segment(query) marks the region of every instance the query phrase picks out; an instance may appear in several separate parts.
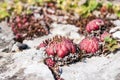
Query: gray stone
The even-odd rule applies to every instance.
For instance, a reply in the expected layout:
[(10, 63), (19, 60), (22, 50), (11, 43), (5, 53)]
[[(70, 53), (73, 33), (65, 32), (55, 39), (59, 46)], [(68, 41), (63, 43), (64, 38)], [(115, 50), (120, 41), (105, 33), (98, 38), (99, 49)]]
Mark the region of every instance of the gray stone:
[(1, 22), (0, 25), (0, 29), (1, 27), (0, 32), (0, 52), (4, 51), (5, 52), (9, 52), (10, 49), (13, 44), (13, 40), (12, 42), (14, 36), (12, 31), (10, 27), (9, 28), (6, 22)]
[[(6, 58), (0, 59), (0, 80), (34, 80), (32, 79), (37, 80), (54, 80), (53, 76), (51, 72), (47, 66), (43, 63), (44, 55), (43, 56), (44, 52), (42, 50), (30, 49), (31, 50), (26, 50), (22, 52), (13, 53), (9, 54), (12, 56), (6, 56)], [(4, 55), (3, 57), (5, 57)]]
[(51, 29), (50, 33), (51, 31), (51, 34), (55, 35), (59, 35), (63, 36), (68, 37), (71, 39), (73, 39), (73, 42), (78, 43), (84, 38), (84, 36), (79, 34), (78, 32), (79, 28), (73, 25), (67, 24), (68, 25), (62, 24), (53, 23), (51, 26), (53, 29)]
[(120, 26), (120, 20), (116, 20), (112, 22), (117, 26)]
[(85, 62), (87, 63), (81, 62), (79, 62), (75, 64), (69, 65), (71, 66), (66, 66), (62, 67), (62, 70), (63, 72), (61, 76), (63, 78), (66, 80), (115, 80), (116, 75), (118, 75), (120, 71), (120, 62), (119, 64), (120, 58), (120, 54), (119, 54), (120, 52), (118, 52), (118, 53), (114, 55), (112, 54), (108, 56), (104, 57), (105, 56), (97, 57), (93, 57), (89, 59), (85, 59), (87, 60)]
[(120, 80), (120, 72), (115, 78), (115, 80)]
[(12, 31), (11, 28), (11, 26), (10, 28), (6, 22), (1, 22), (0, 25), (1, 28), (0, 39), (7, 41), (8, 41), (12, 40), (14, 36)]
[(115, 38), (116, 38), (120, 39), (120, 31), (117, 31), (111, 35)]

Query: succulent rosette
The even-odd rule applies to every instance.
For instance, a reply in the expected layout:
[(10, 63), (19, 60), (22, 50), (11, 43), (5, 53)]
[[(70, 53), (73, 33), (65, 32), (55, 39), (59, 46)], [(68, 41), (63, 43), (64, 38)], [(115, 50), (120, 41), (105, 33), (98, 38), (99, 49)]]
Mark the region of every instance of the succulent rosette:
[(36, 18), (35, 17), (33, 14), (25, 14), (16, 16), (14, 18), (13, 17), (9, 23), (11, 27), (13, 32), (15, 35), (20, 34), (25, 38), (28, 38), (29, 36), (29, 38), (42, 36), (48, 34), (48, 28), (44, 25), (42, 25), (40, 20)]
[(47, 43), (45, 43), (46, 42), (41, 43), (42, 48), (44, 45), (45, 44), (46, 45), (47, 44), (47, 46), (45, 46), (47, 48), (45, 48), (46, 54), (49, 58), (50, 57), (54, 58), (56, 62), (62, 62), (60, 64), (64, 63), (63, 64), (67, 63), (65, 64), (70, 63), (74, 61), (79, 58), (79, 51), (76, 49), (78, 49), (76, 45), (71, 41), (73, 40), (71, 40), (68, 38), (67, 38), (60, 36), (56, 36), (52, 39), (47, 40)]
[(48, 67), (54, 67), (55, 63), (54, 60), (50, 59), (52, 58), (48, 58), (44, 60), (46, 61), (45, 62)]
[(96, 53), (99, 49), (99, 42), (97, 38), (93, 37), (92, 38), (86, 37), (88, 38), (83, 39), (80, 43), (79, 45), (81, 50), (86, 52), (88, 54), (92, 53), (92, 54)]
[(74, 53), (76, 52), (76, 48), (74, 44), (70, 39), (62, 37), (56, 37), (56, 39), (50, 42), (50, 45), (49, 43), (46, 49), (46, 52), (49, 57), (51, 55), (56, 56), (60, 58), (63, 58), (68, 55), (69, 55), (69, 53), (75, 54)]
[(87, 24), (86, 29), (86, 30), (88, 33), (92, 33), (90, 32), (93, 31), (98, 30), (103, 24), (104, 26), (104, 21), (100, 19), (95, 19), (91, 21)]

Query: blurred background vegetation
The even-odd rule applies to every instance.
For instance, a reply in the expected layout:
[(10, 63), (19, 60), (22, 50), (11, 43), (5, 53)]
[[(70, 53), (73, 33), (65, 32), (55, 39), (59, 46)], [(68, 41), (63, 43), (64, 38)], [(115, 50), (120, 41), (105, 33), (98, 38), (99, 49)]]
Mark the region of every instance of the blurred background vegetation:
[(116, 5), (109, 1), (110, 2), (104, 3), (103, 1), (95, 0), (4, 0), (0, 1), (0, 19), (5, 19), (3, 18), (9, 17), (13, 15), (18, 15), (22, 13), (26, 13), (28, 14), (32, 12), (29, 8), (31, 6), (35, 6), (39, 7), (44, 5), (46, 3), (50, 2), (54, 2), (56, 7), (59, 9), (63, 10), (67, 12), (73, 13), (73, 12), (85, 17), (90, 15), (94, 10), (98, 10), (103, 12), (107, 10), (113, 10), (111, 11), (119, 17), (120, 17), (120, 5), (118, 4), (116, 4)]

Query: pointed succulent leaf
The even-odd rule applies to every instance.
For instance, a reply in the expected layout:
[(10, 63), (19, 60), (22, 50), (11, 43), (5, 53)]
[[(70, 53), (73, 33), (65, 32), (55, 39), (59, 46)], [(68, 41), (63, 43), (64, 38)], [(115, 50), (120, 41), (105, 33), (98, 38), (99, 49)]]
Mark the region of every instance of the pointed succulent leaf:
[(14, 7), (16, 9), (14, 11), (18, 14), (20, 14), (22, 11), (23, 7), (21, 2), (17, 2), (19, 3), (16, 3)]
[(88, 9), (90, 11), (92, 11), (97, 8), (98, 2), (95, 0), (89, 0), (89, 4)]
[(112, 40), (113, 39), (109, 37), (105, 37), (104, 41), (105, 39), (105, 42), (111, 42)]
[(109, 50), (113, 52), (114, 51), (119, 48), (120, 48), (118, 45), (115, 45), (111, 47), (110, 48)]
[(6, 17), (10, 16), (8, 12), (4, 10), (1, 10), (0, 13), (0, 19), (2, 19)]

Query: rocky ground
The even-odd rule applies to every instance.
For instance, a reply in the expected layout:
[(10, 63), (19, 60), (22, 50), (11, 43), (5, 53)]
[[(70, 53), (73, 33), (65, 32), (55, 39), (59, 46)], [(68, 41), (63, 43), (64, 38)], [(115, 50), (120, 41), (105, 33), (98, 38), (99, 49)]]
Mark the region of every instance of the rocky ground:
[[(39, 50), (36, 49), (39, 43), (48, 38), (55, 36), (56, 34), (69, 37), (69, 38), (73, 39), (74, 42), (78, 43), (85, 37), (77, 33), (79, 29), (73, 25), (69, 25), (53, 23), (51, 26), (53, 27), (49, 35), (41, 37), (36, 38), (32, 40), (24, 40), (23, 43), (27, 44), (29, 48), (30, 49), (22, 50), (24, 51), (19, 51), (18, 47), (16, 46), (20, 43), (16, 43), (13, 39), (14, 36), (10, 28), (5, 22), (1, 22), (0, 25), (0, 80), (42, 80), (54, 80), (53, 74), (52, 73), (48, 67), (43, 63), (44, 55), (43, 56), (44, 51), (44, 47)], [(99, 56), (95, 56), (91, 58), (87, 58), (82, 60), (81, 61), (71, 65), (67, 66), (60, 67), (60, 76), (66, 80), (120, 80), (120, 62), (119, 64), (120, 58), (120, 52), (119, 50), (116, 52), (106, 56), (104, 55)], [(118, 20), (112, 22), (117, 26), (115, 28), (110, 30), (110, 32), (115, 32), (112, 34), (114, 38), (120, 39), (120, 30), (119, 32), (120, 26), (120, 21)], [(71, 28), (68, 27), (72, 26), (71, 27)]]

